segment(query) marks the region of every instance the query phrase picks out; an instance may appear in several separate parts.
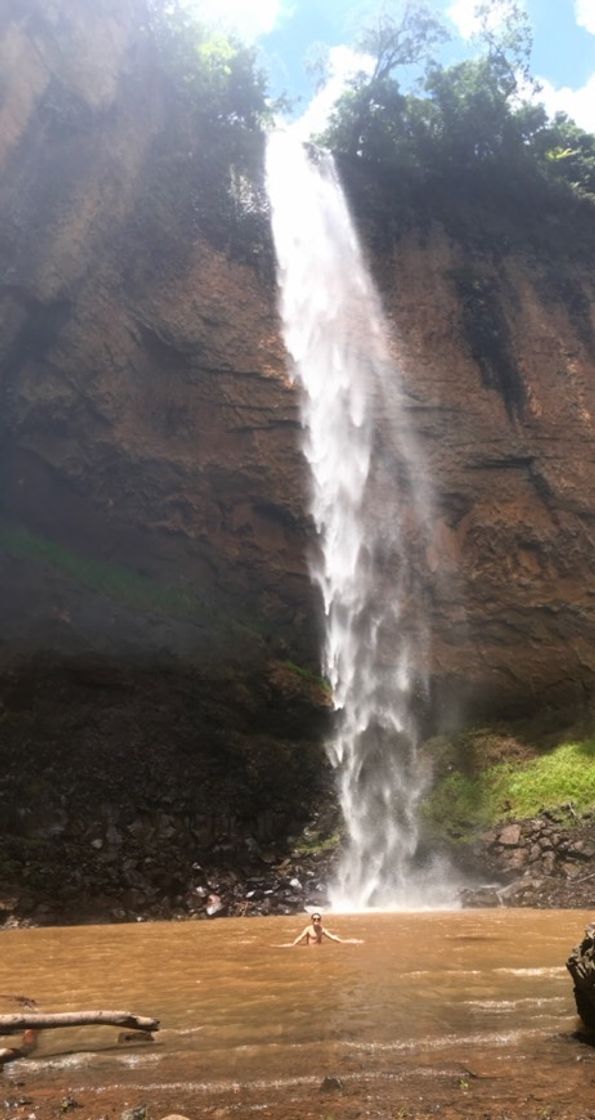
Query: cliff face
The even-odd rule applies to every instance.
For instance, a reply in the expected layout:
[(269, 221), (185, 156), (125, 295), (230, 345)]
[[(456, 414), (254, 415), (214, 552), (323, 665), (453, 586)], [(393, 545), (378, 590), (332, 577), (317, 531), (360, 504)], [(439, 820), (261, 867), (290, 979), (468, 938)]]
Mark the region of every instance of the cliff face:
[[(27, 13), (4, 18), (2, 54), (13, 80), (6, 100), (1, 194), (3, 259), (2, 328), (4, 582), (3, 639), (9, 651), (48, 644), (72, 653), (84, 647), (181, 653), (229, 651), (229, 639), (259, 643), (268, 626), (292, 632), (298, 649), (311, 602), (304, 561), (305, 524), (296, 399), (285, 375), (272, 289), (253, 267), (212, 248), (196, 218), (201, 202), (193, 151), (185, 150), (164, 89), (150, 88), (150, 74), (125, 41), (126, 20), (118, 5), (98, 13), (99, 42), (87, 25), (81, 54), (76, 14), (81, 5), (64, 3), (52, 23), (50, 5), (29, 5)], [(40, 592), (39, 575), (49, 562), (53, 585)]]
[(258, 244), (216, 221), (218, 201), (204, 172), (203, 136), (196, 135), (168, 85), (153, 74), (150, 54), (131, 30), (138, 23), (135, 3), (22, 0), (3, 6), (0, 22), (0, 62), (4, 80), (0, 128), (0, 237), (3, 265), (0, 293), (1, 494), (0, 499), (0, 712), (2, 743), (0, 891), (19, 899), (21, 914), (45, 896), (60, 913), (130, 911), (132, 889), (137, 912), (171, 913), (181, 884), (166, 886), (173, 867), (186, 892), (204, 849), (241, 847), (246, 837), (264, 844), (300, 831), (325, 778), (321, 739), (329, 698), (293, 666), (317, 655), (313, 603), (305, 562), (307, 526), (296, 397), (284, 371), (270, 265)]
[(530, 254), (464, 246), (434, 226), (428, 236), (411, 233), (402, 238), (383, 271), (387, 303), (394, 324), (395, 352), (407, 379), (412, 423), (419, 437), (435, 490), (434, 539), (426, 559), (436, 585), (433, 604), (434, 668), (443, 716), (458, 719), (463, 713), (519, 707), (527, 710), (580, 697), (593, 689), (595, 648), (593, 521), (595, 473), (592, 453), (595, 405), (595, 276), (591, 268), (575, 263), (571, 283), (553, 261)]
[[(156, 724), (169, 727), (171, 752), (182, 744), (216, 755), (228, 712), (238, 751), (260, 725), (295, 744), (320, 735), (324, 698), (302, 702), (290, 662), (316, 664), (318, 605), (307, 576), (307, 550), (312, 541), (296, 391), (287, 378), (276, 312), (270, 241), (238, 205), (235, 225), (218, 225), (211, 216), (204, 139), (179, 117), (177, 103), (151, 73), (131, 30), (136, 4), (104, 0), (82, 13), (79, 1), (6, 3), (0, 21), (0, 54), (4, 83), (0, 120), (1, 324), (0, 656), (7, 739), (16, 748), (23, 740), (23, 711), (31, 745), (67, 737), (88, 763), (97, 745), (88, 728), (100, 709), (112, 712), (101, 734), (117, 754), (131, 741), (116, 693), (123, 678), (134, 697), (136, 752), (153, 750)], [(373, 261), (393, 332), (394, 355), (404, 375), (410, 417), (435, 494), (434, 538), (424, 560), (432, 625), (435, 708), (441, 720), (460, 721), (471, 711), (538, 706), (588, 695), (595, 680), (594, 566), (595, 272), (580, 256), (562, 269), (546, 254), (488, 238), (462, 239), (429, 212), (380, 247)], [(175, 689), (153, 688), (164, 666), (177, 682)], [(362, 197), (353, 191), (354, 213), (365, 229)], [(98, 683), (108, 701), (93, 705), (88, 691)], [(249, 800), (262, 786), (254, 774), (245, 788)]]

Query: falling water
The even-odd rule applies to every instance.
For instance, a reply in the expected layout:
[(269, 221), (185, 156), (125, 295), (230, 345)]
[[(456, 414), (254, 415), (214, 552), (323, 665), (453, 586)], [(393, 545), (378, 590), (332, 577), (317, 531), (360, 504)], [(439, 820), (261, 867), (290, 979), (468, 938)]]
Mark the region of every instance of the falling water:
[(444, 887), (445, 871), (420, 853), (419, 806), (428, 779), (417, 755), (417, 711), (427, 695), (428, 626), (422, 572), (432, 501), (422, 460), (410, 431), (404, 392), (390, 347), (389, 333), (330, 155), (306, 147), (288, 133), (275, 133), (268, 141), (267, 178), (280, 283), (280, 303), (286, 347), (303, 392), (304, 448), (311, 472), (311, 509), (320, 545), (311, 561), (311, 573), (322, 594), (325, 614), (324, 663), (337, 711), (336, 730), (327, 748), (338, 777), (339, 797), (347, 828), (347, 847), (330, 895), (333, 909), (393, 908), (446, 904), (453, 892)]

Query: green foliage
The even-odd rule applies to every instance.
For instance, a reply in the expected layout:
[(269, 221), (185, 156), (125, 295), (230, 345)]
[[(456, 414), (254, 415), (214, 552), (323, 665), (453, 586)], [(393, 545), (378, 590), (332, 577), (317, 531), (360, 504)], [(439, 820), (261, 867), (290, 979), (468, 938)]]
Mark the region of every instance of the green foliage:
[[(515, 0), (508, 1), (506, 22), (494, 30), (488, 3), (477, 3), (479, 56), (446, 68), (430, 58), (434, 47), (446, 36), (443, 27), (425, 8), (409, 0), (398, 16), (385, 9), (383, 17), (375, 26), (364, 29), (358, 45), (373, 55), (375, 62), (372, 74), (358, 73), (336, 104), (321, 141), (336, 152), (373, 162), (402, 175), (452, 182), (481, 178), (487, 185), (508, 187), (512, 182), (543, 191), (550, 184), (562, 184), (595, 200), (595, 139), (560, 113), (550, 122), (543, 106), (522, 99), (529, 80), (531, 36), (526, 14)], [(422, 68), (415, 92), (404, 90), (401, 78), (404, 66)]]
[(493, 0), (479, 0), (475, 6), (475, 14), (478, 24), (478, 31), (475, 37), (484, 47), (493, 70), (498, 73), (501, 89), (508, 96), (518, 92), (519, 80), (528, 82), (530, 78), (530, 61), (532, 46), (532, 33), (527, 11), (517, 0), (506, 0), (500, 3), (497, 22), (493, 21), (494, 11)]
[(312, 832), (306, 828), (302, 837), (295, 846), (295, 851), (300, 855), (310, 855), (319, 854), (332, 851), (338, 847), (342, 840), (342, 836), (341, 832), (337, 831), (326, 837), (321, 837), (320, 832)]
[(425, 84), (430, 100), (430, 111), (425, 114), (435, 160), (439, 168), (459, 171), (475, 166), (506, 162), (509, 174), (513, 169), (510, 163), (518, 165), (526, 161), (527, 146), (533, 135), (545, 123), (545, 112), (538, 106), (526, 105), (517, 110), (510, 109), (508, 76), (498, 60), (488, 56), (481, 59), (465, 62), (447, 69), (436, 68), (428, 73)]
[(536, 134), (534, 144), (539, 157), (547, 167), (548, 173), (553, 177), (569, 183), (576, 192), (595, 196), (595, 136), (584, 131), (563, 113), (559, 113)]
[(506, 819), (529, 817), (535, 815), (545, 808), (556, 808), (571, 803), (578, 812), (595, 806), (595, 740), (590, 739), (563, 744), (548, 753), (518, 762), (501, 761), (473, 773), (455, 772), (447, 775), (439, 782), (428, 801), (425, 810), (427, 818), (440, 828), (460, 830), (486, 826)]
[(282, 662), (284, 667), (297, 676), (321, 689), (326, 694), (331, 694), (331, 687), (329, 682), (323, 677), (304, 666), (301, 666), (290, 660), (286, 660)]
[(141, 0), (145, 13), (139, 30), (145, 65), (163, 97), (168, 120), (152, 155), (151, 168), (167, 167), (180, 187), (181, 199), (191, 198), (194, 220), (213, 242), (227, 251), (244, 257), (264, 242), (263, 157), (264, 130), (281, 104), (268, 101), (265, 76), (257, 65), (256, 52), (233, 37), (216, 33), (200, 22), (198, 6), (189, 5), (180, 0)]
[(255, 51), (233, 38), (212, 32), (202, 23), (194, 10), (179, 0), (173, 0), (165, 6), (161, 0), (146, 0), (147, 7), (144, 30), (155, 51), (155, 56), (162, 70), (169, 75), (179, 94), (192, 103), (197, 120), (207, 127), (217, 126), (236, 136), (260, 130), (270, 118), (271, 110), (267, 102), (265, 77), (257, 67)]

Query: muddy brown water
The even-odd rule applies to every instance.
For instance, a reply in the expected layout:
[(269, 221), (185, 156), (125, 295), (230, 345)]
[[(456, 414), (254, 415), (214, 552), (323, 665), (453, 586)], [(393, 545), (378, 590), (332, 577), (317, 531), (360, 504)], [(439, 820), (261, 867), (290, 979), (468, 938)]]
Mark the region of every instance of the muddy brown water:
[(117, 1028), (97, 1027), (45, 1032), (36, 1056), (5, 1067), (4, 1093), (14, 1084), (107, 1095), (119, 1087), (128, 1094), (164, 1090), (198, 1099), (249, 1091), (253, 1108), (269, 1107), (276, 1093), (317, 1085), (328, 1074), (350, 1083), (415, 1080), (416, 1086), (445, 1078), (462, 1090), (482, 1079), (504, 1093), (509, 1073), (541, 1083), (545, 1097), (575, 1073), (583, 1054), (572, 1034), (577, 1025), (571, 982), (563, 963), (592, 915), (577, 911), (500, 910), (328, 917), (328, 928), (364, 943), (290, 948), (278, 947), (297, 933), (304, 922), (296, 917), (6, 931), (2, 936), (0, 992), (33, 996), (44, 1011), (120, 1009), (160, 1018), (162, 1028), (153, 1042), (142, 1047), (117, 1044)]

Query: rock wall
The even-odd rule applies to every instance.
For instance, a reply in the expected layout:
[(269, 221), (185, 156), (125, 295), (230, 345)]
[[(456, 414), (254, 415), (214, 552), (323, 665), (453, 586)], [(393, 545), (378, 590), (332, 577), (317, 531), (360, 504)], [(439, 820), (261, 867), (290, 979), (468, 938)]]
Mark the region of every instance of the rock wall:
[(316, 623), (305, 557), (308, 534), (296, 396), (285, 374), (269, 258), (257, 238), (221, 223), (199, 133), (133, 29), (139, 22), (135, 1), (19, 0), (0, 12), (0, 61), (4, 80), (0, 128), (0, 240), (3, 268), (0, 284), (0, 700), (1, 744), (0, 832), (0, 890), (23, 916), (40, 900), (55, 913), (171, 913), (195, 880), (192, 863), (249, 858), (243, 842), (276, 843), (303, 827), (326, 781), (322, 743), (329, 697), (300, 667), (309, 661), (316, 669)]
[[(592, 593), (595, 558), (592, 545), (595, 475), (592, 453), (595, 407), (595, 276), (591, 266), (575, 262), (571, 291), (561, 295), (552, 282), (553, 263), (524, 253), (470, 249), (434, 226), (429, 234), (407, 233), (392, 255), (386, 299), (395, 332), (395, 353), (407, 377), (411, 416), (435, 487), (435, 526), (427, 561), (434, 578), (433, 614), (434, 668), (443, 716), (457, 721), (464, 715), (579, 701), (592, 691), (595, 667), (595, 606)], [(588, 235), (593, 240), (595, 213), (590, 212)]]
[[(209, 152), (133, 36), (135, 1), (7, 0), (0, 15), (0, 59), (4, 80), (0, 125), (0, 403), (2, 486), (0, 490), (0, 680), (9, 754), (25, 747), (45, 758), (56, 739), (91, 766), (94, 718), (115, 759), (127, 751), (131, 732), (122, 712), (134, 710), (134, 755), (155, 748), (155, 703), (169, 748), (159, 765), (167, 771), (181, 748), (216, 760), (238, 711), (247, 752), (253, 730), (285, 706), (288, 672), (295, 691), (305, 679), (294, 667), (317, 665), (319, 609), (307, 575), (307, 550), (312, 544), (296, 390), (288, 379), (276, 312), (271, 247), (262, 212), (256, 224), (239, 206), (233, 224), (217, 223), (204, 172)], [(433, 718), (442, 724), (463, 722), (474, 713), (580, 701), (592, 693), (595, 672), (593, 415), (595, 411), (595, 292), (593, 212), (583, 207), (584, 238), (564, 213), (542, 218), (554, 231), (538, 243), (523, 233), (533, 219), (520, 209), (507, 215), (503, 234), (477, 201), (427, 199), (392, 228), (372, 209), (369, 173), (344, 166), (343, 175), (382, 291), (407, 395), (409, 417), (436, 495), (433, 539), (423, 558), (432, 628)], [(307, 684), (288, 738), (296, 749), (316, 744), (321, 774), (325, 697)], [(16, 779), (4, 795), (36, 799)], [(131, 709), (121, 703), (121, 680), (135, 694)], [(96, 679), (102, 703), (89, 699)], [(451, 218), (466, 212), (463, 231)], [(171, 686), (155, 690), (164, 672)], [(206, 782), (204, 812), (214, 788)], [(311, 773), (312, 797), (321, 785)]]
[(167, 89), (151, 83), (149, 61), (134, 58), (134, 45), (123, 43), (126, 17), (118, 4), (94, 7), (99, 36), (90, 25), (79, 26), (80, 4), (30, 4), (4, 19), (1, 53), (12, 65), (13, 91), (6, 101), (1, 197), (4, 274), (0, 292), (2, 321), (2, 442), (3, 640), (10, 653), (47, 644), (70, 653), (89, 648), (189, 655), (231, 645), (260, 646), (270, 630), (291, 633), (293, 648), (312, 654), (312, 602), (304, 560), (306, 531), (296, 398), (286, 379), (276, 321), (274, 291), (254, 267), (213, 248), (201, 223), (195, 153), (185, 150), (187, 121), (177, 127)]
[[(79, 3), (30, 1), (4, 9), (0, 50), (6, 74), (0, 201), (4, 273), (0, 294), (2, 321), (2, 643), (8, 657), (45, 647), (71, 654), (87, 650), (207, 658), (289, 649), (294, 660), (316, 662), (317, 605), (307, 579), (306, 554), (310, 540), (296, 392), (286, 377), (276, 314), (270, 242), (262, 244), (249, 229), (243, 246), (213, 236), (197, 166), (201, 143), (130, 37), (134, 3), (94, 5), (93, 26), (82, 20)], [(592, 599), (593, 436), (595, 335), (595, 279), (590, 260), (556, 260), (497, 231), (492, 237), (476, 201), (474, 239), (446, 229), (437, 205), (382, 240), (382, 218), (374, 262), (393, 332), (394, 355), (404, 375), (411, 423), (435, 490), (435, 532), (425, 559), (434, 636), (433, 675), (440, 696), (455, 698), (454, 707), (541, 702), (552, 688), (578, 695), (593, 684), (595, 622)], [(374, 201), (351, 192), (364, 236)], [(510, 230), (527, 218), (510, 214)]]
[(591, 451), (595, 410), (595, 207), (535, 183), (532, 194), (515, 181), (451, 183), (447, 191), (428, 181), (414, 194), (394, 176), (388, 180), (347, 162), (341, 171), (384, 302), (392, 332), (394, 360), (403, 376), (411, 426), (434, 497), (434, 534), (424, 558), (433, 643), (432, 674), (437, 724), (455, 726), (480, 716), (537, 711), (548, 705), (582, 704), (592, 694), (595, 665), (592, 543), (595, 476)]

